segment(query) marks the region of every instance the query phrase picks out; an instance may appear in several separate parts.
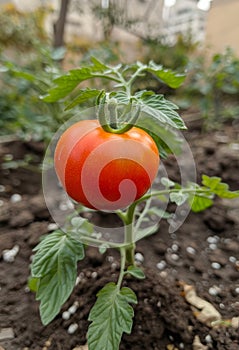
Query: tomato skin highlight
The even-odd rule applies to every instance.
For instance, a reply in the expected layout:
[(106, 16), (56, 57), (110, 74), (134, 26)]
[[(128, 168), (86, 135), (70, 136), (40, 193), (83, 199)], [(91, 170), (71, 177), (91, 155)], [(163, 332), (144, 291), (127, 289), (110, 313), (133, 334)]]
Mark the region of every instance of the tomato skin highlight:
[(151, 186), (157, 174), (160, 159), (157, 147), (153, 139), (143, 130), (134, 126), (128, 131), (122, 134), (115, 134), (104, 131), (97, 120), (85, 120), (78, 122), (70, 127), (63, 133), (58, 142), (55, 150), (54, 161), (56, 173), (62, 185), (67, 193), (71, 198), (89, 208), (100, 210), (115, 210), (125, 208), (143, 195)]

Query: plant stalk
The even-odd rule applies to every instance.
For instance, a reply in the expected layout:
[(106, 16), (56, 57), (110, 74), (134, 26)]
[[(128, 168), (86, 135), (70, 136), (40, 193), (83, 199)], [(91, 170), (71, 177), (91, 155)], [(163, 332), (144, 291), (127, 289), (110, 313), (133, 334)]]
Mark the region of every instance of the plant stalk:
[(136, 205), (135, 201), (128, 209), (125, 215), (123, 217), (121, 214), (121, 219), (123, 220), (125, 227), (125, 236), (124, 243), (125, 245), (123, 249), (125, 249), (126, 259), (126, 264), (127, 266), (134, 265), (135, 263), (135, 253), (134, 232), (134, 217)]
[(120, 289), (125, 273), (126, 261), (126, 252), (125, 248), (121, 248), (120, 250), (121, 258), (120, 260), (121, 264), (120, 269), (120, 273), (118, 278), (117, 287)]

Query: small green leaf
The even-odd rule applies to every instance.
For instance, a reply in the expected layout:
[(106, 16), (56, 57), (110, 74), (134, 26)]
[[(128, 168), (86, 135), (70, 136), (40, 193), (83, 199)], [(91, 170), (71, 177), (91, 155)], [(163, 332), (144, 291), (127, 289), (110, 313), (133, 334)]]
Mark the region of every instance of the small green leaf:
[(177, 192), (173, 192), (169, 194), (170, 198), (171, 201), (176, 203), (179, 206), (183, 204), (188, 198), (188, 194), (186, 193), (184, 193), (181, 191)]
[(80, 90), (76, 98), (70, 103), (66, 106), (65, 110), (69, 110), (75, 107), (75, 106), (85, 102), (88, 100), (97, 96), (101, 93), (101, 90), (93, 89), (86, 88), (88, 89), (84, 89)]
[(163, 125), (169, 125), (175, 128), (180, 129), (187, 129), (184, 122), (177, 112), (178, 108), (175, 104), (170, 101), (165, 99), (163, 95), (158, 95), (151, 91), (147, 91), (143, 90), (136, 93), (134, 97), (141, 108), (141, 111), (154, 117)]
[(12, 72), (15, 77), (21, 78), (31, 82), (35, 82), (36, 78), (36, 76), (27, 72), (15, 70), (12, 71)]
[(91, 62), (93, 63), (94, 71), (103, 72), (110, 69), (112, 68), (108, 66), (103, 63), (95, 57), (91, 56)]
[(101, 289), (97, 295), (97, 300), (90, 312), (88, 320), (92, 322), (89, 327), (88, 332), (88, 342), (89, 350), (118, 350), (120, 342), (123, 332), (130, 334), (132, 327), (132, 321), (134, 314), (133, 308), (129, 303), (137, 304), (137, 299), (135, 294), (131, 289), (124, 287), (120, 290), (115, 283), (109, 283)]
[(99, 246), (99, 250), (100, 254), (104, 254), (106, 252), (109, 247), (107, 244), (102, 244)]
[(87, 219), (83, 218), (79, 216), (76, 216), (71, 219), (70, 225), (68, 225), (67, 229), (70, 234), (72, 238), (80, 242), (84, 240), (84, 238), (89, 236), (90, 234), (91, 236), (94, 231), (94, 225)]
[(74, 287), (77, 274), (77, 261), (78, 261), (84, 258), (84, 249), (82, 244), (63, 232), (58, 230), (46, 236), (38, 245), (34, 250), (36, 251), (31, 268), (32, 276), (38, 279), (39, 281), (36, 297), (36, 299), (41, 301), (40, 306), (40, 313), (43, 325), (45, 325), (52, 321), (59, 312), (61, 307), (71, 293)]
[(217, 177), (210, 177), (206, 175), (203, 175), (202, 178), (202, 183), (204, 186), (209, 187), (212, 192), (218, 196), (222, 198), (232, 199), (235, 198), (239, 197), (239, 190), (237, 191), (230, 191), (229, 188), (228, 184), (221, 182), (221, 178)]
[[(74, 230), (75, 228), (77, 233), (78, 232), (82, 234), (87, 234), (87, 235), (91, 234), (94, 230), (94, 225), (87, 219), (80, 216), (76, 216), (71, 219), (71, 224)], [(71, 236), (72, 238), (72, 235)]]
[(164, 66), (158, 65), (152, 61), (150, 61), (149, 64), (148, 68), (146, 70), (154, 75), (167, 85), (171, 87), (172, 88), (177, 88), (183, 83), (185, 79), (185, 75), (183, 74), (179, 74), (169, 69), (166, 69), (162, 67)]
[(202, 184), (207, 187), (208, 187), (213, 190), (216, 188), (221, 181), (221, 178), (217, 177), (210, 177), (206, 175), (202, 175)]
[(162, 177), (161, 179), (161, 183), (167, 188), (173, 187), (175, 186), (175, 182), (174, 182), (169, 179), (165, 177)]
[(145, 279), (145, 275), (143, 271), (138, 267), (131, 265), (131, 267), (130, 265), (125, 273), (127, 274), (127, 273), (138, 279)]
[(94, 75), (90, 68), (86, 67), (85, 67), (78, 69), (70, 70), (69, 73), (54, 80), (55, 87), (49, 90), (47, 95), (42, 98), (46, 102), (55, 102), (63, 98), (73, 91), (81, 82), (94, 77)]
[(212, 206), (213, 204), (213, 200), (207, 197), (199, 196), (200, 195), (196, 195), (194, 196), (190, 196), (188, 202), (189, 200), (190, 207), (191, 205), (191, 210), (194, 212), (200, 212)]

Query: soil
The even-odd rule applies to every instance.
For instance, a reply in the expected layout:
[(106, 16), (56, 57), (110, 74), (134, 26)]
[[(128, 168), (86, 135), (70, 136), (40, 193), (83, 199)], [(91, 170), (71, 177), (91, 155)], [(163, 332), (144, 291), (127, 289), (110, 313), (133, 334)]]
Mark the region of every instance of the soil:
[[(140, 350), (144, 349), (157, 350), (183, 349), (204, 350), (208, 349), (221, 350), (239, 350), (239, 328), (231, 325), (230, 320), (239, 316), (239, 205), (238, 200), (229, 201), (219, 200), (207, 211), (197, 214), (191, 213), (179, 230), (172, 234), (168, 233), (168, 223), (162, 220), (159, 232), (137, 243), (137, 255), (146, 274), (146, 279), (141, 281), (129, 278), (123, 283), (135, 291), (139, 301), (135, 308), (134, 326), (131, 335), (123, 335), (120, 350)], [(49, 233), (52, 220), (45, 206), (41, 186), (41, 174), (23, 168), (1, 169), (0, 182), (0, 350), (71, 350), (87, 342), (86, 333), (89, 324), (87, 320), (90, 308), (94, 305), (96, 292), (108, 282), (116, 280), (119, 267), (118, 253), (111, 250), (101, 255), (96, 248), (90, 247), (86, 250), (86, 259), (79, 264), (79, 278), (72, 295), (63, 307), (61, 312), (49, 326), (42, 326), (39, 315), (39, 305), (33, 293), (28, 290), (27, 283), (33, 247), (39, 242), (41, 235)], [(186, 136), (194, 155), (199, 177), (203, 173), (222, 177), (234, 190), (239, 188), (239, 159), (238, 155), (239, 125), (224, 126), (223, 131), (203, 134), (200, 126), (188, 122), (190, 131)], [(217, 326), (212, 327), (199, 320), (200, 308), (195, 311), (186, 299), (186, 294), (183, 290), (186, 283), (195, 289), (198, 296), (207, 301), (220, 313), (224, 322)], [(17, 142), (0, 143), (0, 153), (1, 163), (5, 154), (12, 154), (15, 159), (20, 159), (26, 154), (32, 154), (37, 163), (41, 160), (44, 148), (41, 144)], [(10, 249), (15, 245), (19, 245), (19, 250), (13, 263), (4, 261), (2, 252), (6, 249)], [(69, 320), (64, 320), (61, 314), (78, 301), (78, 309)], [(171, 162), (167, 161), (169, 176), (173, 179), (177, 179), (177, 172)], [(73, 334), (69, 334), (68, 329), (71, 324), (76, 324), (77, 328)], [(196, 344), (197, 335), (200, 341)]]

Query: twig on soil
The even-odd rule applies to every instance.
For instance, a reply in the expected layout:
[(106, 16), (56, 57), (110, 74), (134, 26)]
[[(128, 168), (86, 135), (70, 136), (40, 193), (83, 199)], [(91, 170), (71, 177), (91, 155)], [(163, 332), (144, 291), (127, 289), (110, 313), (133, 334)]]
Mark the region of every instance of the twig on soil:
[(208, 346), (202, 344), (198, 335), (197, 334), (194, 338), (193, 345), (193, 350), (208, 350)]
[(199, 321), (205, 324), (210, 327), (213, 327), (213, 322), (219, 322), (223, 319), (222, 318), (221, 314), (216, 310), (212, 304), (205, 300), (197, 296), (196, 292), (194, 287), (190, 285), (184, 284), (183, 287), (186, 301), (191, 305), (192, 309), (194, 312), (194, 314)]

